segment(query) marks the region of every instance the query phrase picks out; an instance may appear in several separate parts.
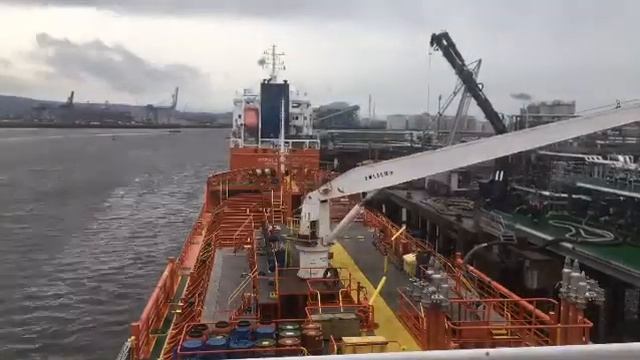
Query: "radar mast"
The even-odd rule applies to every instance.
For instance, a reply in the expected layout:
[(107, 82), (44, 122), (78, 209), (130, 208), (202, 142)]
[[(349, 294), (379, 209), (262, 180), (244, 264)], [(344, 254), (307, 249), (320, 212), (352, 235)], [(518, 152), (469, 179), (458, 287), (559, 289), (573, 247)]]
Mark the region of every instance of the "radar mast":
[(278, 72), (281, 70), (286, 70), (284, 63), (283, 56), (286, 54), (283, 52), (277, 52), (277, 48), (274, 43), (269, 49), (264, 51), (264, 59), (263, 68), (269, 68), (270, 72), (269, 76), (270, 82), (276, 82), (277, 80)]

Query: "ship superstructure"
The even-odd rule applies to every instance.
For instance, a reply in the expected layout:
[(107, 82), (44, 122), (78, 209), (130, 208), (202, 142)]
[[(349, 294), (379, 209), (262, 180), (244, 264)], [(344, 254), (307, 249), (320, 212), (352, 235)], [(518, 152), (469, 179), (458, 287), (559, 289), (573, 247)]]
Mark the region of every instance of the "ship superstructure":
[(244, 89), (240, 91), (234, 100), (232, 131), (230, 143), (232, 148), (251, 147), (271, 148), (279, 147), (283, 141), (285, 148), (317, 148), (319, 144), (317, 138), (313, 138), (313, 129), (311, 115), (312, 110), (310, 101), (305, 93), (293, 88), (286, 80), (278, 82), (278, 72), (284, 68), (282, 57), (285, 53), (279, 53), (274, 45), (271, 49), (265, 52), (265, 61), (264, 65), (270, 69), (269, 77), (262, 81), (259, 92), (249, 89)]

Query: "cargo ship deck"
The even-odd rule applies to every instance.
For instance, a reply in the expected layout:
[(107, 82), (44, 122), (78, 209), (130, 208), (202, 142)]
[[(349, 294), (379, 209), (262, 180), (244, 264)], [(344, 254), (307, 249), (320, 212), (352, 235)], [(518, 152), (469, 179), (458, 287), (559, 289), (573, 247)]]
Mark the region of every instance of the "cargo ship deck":
[[(597, 281), (583, 273), (578, 262), (567, 258), (558, 273), (559, 297), (522, 297), (466, 261), (475, 250), (463, 242), (487, 235), (496, 236), (504, 246), (518, 239), (500, 216), (467, 199), (442, 200), (395, 194), (397, 204), (415, 203), (435, 215), (427, 220), (428, 238), (414, 236), (411, 215), (403, 208), (401, 212), (387, 211), (371, 195), (381, 190), (468, 166), (490, 161), (631, 121), (634, 110), (623, 110), (611, 120), (602, 114), (533, 128), (519, 134), (505, 133), (502, 139), (490, 138), (357, 167), (341, 174), (320, 167), (320, 142), (313, 134), (310, 101), (290, 89), (288, 81), (278, 82), (275, 66), (269, 78), (260, 82), (260, 94), (245, 89), (234, 101), (233, 126), (230, 138), (230, 170), (211, 175), (207, 180), (203, 206), (179, 256), (168, 263), (139, 320), (131, 325), (131, 337), (121, 352), (136, 360), (156, 359), (177, 360), (361, 354), (415, 350), (440, 350), (589, 344), (593, 325), (585, 314), (585, 304), (602, 304), (605, 296)], [(274, 45), (269, 53), (273, 64), (279, 63)], [(456, 227), (438, 228), (440, 222), (456, 223)]]

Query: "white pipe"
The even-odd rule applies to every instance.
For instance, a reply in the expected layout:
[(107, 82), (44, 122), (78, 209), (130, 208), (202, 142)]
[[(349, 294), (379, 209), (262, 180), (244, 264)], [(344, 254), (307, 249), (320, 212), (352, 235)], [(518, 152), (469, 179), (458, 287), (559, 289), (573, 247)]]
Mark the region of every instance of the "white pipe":
[[(569, 198), (570, 195), (567, 193), (559, 193), (543, 190), (513, 184), (512, 187), (515, 189), (524, 191), (545, 196), (554, 197)], [(588, 201), (593, 199), (589, 196), (577, 194), (571, 194), (571, 197)]]
[(343, 218), (335, 227), (331, 233), (327, 237), (324, 244), (329, 244), (334, 242), (334, 241), (353, 221), (362, 210), (364, 207), (363, 202), (360, 202), (353, 207)]
[[(613, 360), (636, 360), (640, 351), (640, 343), (620, 343), (618, 344), (604, 344), (557, 346), (530, 347), (486, 349), (447, 350), (404, 352), (336, 355), (315, 356), (313, 360), (549, 360), (553, 359), (572, 360), (598, 360), (602, 359)], [(269, 360), (288, 360), (299, 359), (299, 357), (280, 357), (276, 358), (265, 358)]]
[(331, 243), (338, 237), (340, 233), (350, 225), (360, 212), (364, 209), (364, 205), (366, 201), (372, 198), (378, 191), (372, 191), (366, 195), (364, 199), (363, 199), (351, 209), (335, 227), (331, 233), (327, 237), (324, 243)]

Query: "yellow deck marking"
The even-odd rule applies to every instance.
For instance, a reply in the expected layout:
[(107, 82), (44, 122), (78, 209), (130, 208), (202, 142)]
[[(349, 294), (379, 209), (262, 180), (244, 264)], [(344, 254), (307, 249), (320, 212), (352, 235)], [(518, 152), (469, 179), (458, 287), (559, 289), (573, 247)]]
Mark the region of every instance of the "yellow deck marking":
[[(379, 328), (375, 330), (375, 335), (383, 336), (390, 341), (394, 340), (399, 342), (407, 351), (417, 351), (421, 350), (417, 343), (395, 315), (393, 311), (387, 304), (383, 297), (379, 296), (373, 305), (375, 317), (375, 321), (379, 324)], [(332, 262), (333, 266), (345, 268), (350, 271), (355, 281), (359, 281), (366, 289), (370, 297), (374, 293), (375, 288), (359, 268), (344, 248), (338, 242), (332, 246), (333, 257)], [(389, 351), (397, 351), (396, 346), (390, 345)]]

